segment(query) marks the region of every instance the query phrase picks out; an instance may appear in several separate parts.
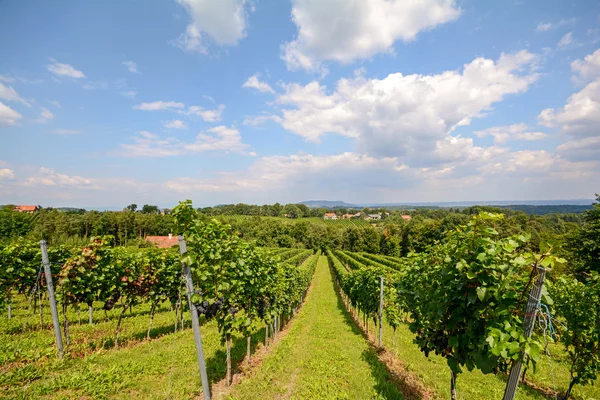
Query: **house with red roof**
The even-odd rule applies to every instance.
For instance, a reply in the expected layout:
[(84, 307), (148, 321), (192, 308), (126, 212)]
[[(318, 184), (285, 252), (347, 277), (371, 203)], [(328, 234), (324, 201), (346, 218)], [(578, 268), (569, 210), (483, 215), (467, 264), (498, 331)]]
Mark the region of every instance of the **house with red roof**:
[(39, 207), (35, 205), (16, 205), (13, 209), (13, 211), (29, 213), (31, 213), (35, 212), (39, 210)]
[(169, 236), (146, 236), (146, 240), (151, 243), (155, 244), (158, 248), (169, 248), (173, 246), (178, 245), (178, 239), (177, 237), (172, 235), (172, 234), (167, 235)]

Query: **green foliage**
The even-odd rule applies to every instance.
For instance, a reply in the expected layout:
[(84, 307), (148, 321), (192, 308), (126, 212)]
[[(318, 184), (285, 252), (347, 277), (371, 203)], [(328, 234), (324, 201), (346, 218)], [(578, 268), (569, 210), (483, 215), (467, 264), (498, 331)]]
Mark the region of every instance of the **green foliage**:
[(567, 237), (566, 249), (573, 263), (573, 269), (579, 279), (583, 280), (587, 279), (588, 274), (592, 272), (600, 273), (600, 195), (598, 195), (595, 203), (593, 209), (589, 210), (584, 213), (584, 224)]
[(599, 308), (600, 300), (600, 278), (599, 274), (593, 274), (585, 285), (573, 278), (565, 276), (560, 277), (549, 289), (554, 302), (554, 308), (559, 318), (565, 322), (567, 329), (561, 329), (560, 339), (566, 350), (571, 364), (570, 369), (571, 381), (567, 390), (567, 399), (574, 385), (586, 385), (595, 381), (600, 370), (600, 312)]
[(558, 260), (547, 255), (536, 256), (523, 248), (528, 238), (522, 235), (499, 239), (497, 231), (489, 226), (489, 222), (502, 221), (503, 215), (482, 212), (471, 220), (468, 225), (448, 233), (444, 242), (431, 248), (429, 252), (412, 256), (412, 264), (400, 286), (412, 318), (410, 329), (416, 336), (416, 342), (424, 353), (434, 352), (445, 357), (452, 371), (458, 374), (465, 365), (469, 370), (476, 368), (487, 374), (526, 353), (534, 363), (538, 358), (542, 346), (538, 338), (524, 338), (521, 314), (528, 283), (538, 267), (550, 267)]
[(187, 242), (187, 252), (182, 255), (182, 261), (191, 268), (198, 290), (191, 299), (195, 306), (211, 310), (217, 321), (223, 340), (227, 339), (232, 333), (238, 331), (248, 335), (256, 319), (269, 323), (275, 315), (291, 312), (307, 289), (314, 271), (314, 263), (304, 262), (311, 252), (307, 251), (292, 251), (285, 253), (289, 256), (283, 263), (279, 262), (280, 258), (267, 251), (260, 250), (252, 243), (242, 242), (230, 226), (222, 223), (215, 219), (205, 222), (201, 219), (188, 200), (179, 204), (172, 212)]

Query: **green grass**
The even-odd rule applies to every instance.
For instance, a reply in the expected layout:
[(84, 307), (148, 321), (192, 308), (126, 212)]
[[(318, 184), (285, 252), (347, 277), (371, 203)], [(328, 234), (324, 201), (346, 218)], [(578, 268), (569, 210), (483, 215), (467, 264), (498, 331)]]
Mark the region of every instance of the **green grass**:
[[(413, 342), (414, 336), (406, 325), (402, 325), (397, 329), (396, 338), (396, 347), (393, 346), (393, 329), (384, 323), (383, 345), (392, 351), (408, 370), (419, 377), (427, 387), (431, 388), (439, 398), (445, 399), (450, 398), (450, 370), (444, 358), (433, 354), (427, 358)], [(501, 399), (506, 385), (505, 380), (494, 375), (485, 375), (478, 371), (465, 371), (459, 375), (457, 381), (457, 390), (459, 398), (470, 399)], [(538, 393), (521, 385), (517, 394), (517, 399), (544, 399), (545, 397)]]
[(334, 291), (332, 279), (327, 263), (326, 257), (320, 257), (313, 282), (313, 286), (304, 306), (292, 324), (288, 333), (265, 358), (256, 371), (238, 385), (230, 395), (230, 399), (265, 399), (274, 398), (307, 399), (401, 399), (402, 395), (390, 381), (390, 377), (386, 369), (378, 360), (375, 351), (369, 346), (348, 314)]

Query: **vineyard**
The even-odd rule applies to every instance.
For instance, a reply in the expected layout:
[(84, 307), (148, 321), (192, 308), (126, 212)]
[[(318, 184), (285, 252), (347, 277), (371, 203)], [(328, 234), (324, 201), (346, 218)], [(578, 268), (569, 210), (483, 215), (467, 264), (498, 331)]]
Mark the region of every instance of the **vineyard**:
[[(519, 399), (554, 398), (556, 392), (578, 399), (600, 398), (600, 389), (593, 385), (600, 363), (598, 346), (600, 326), (600, 282), (594, 274), (584, 284), (569, 276), (543, 278), (565, 261), (548, 251), (537, 255), (528, 249), (526, 235), (500, 237), (493, 227), (503, 216), (483, 212), (465, 225), (447, 233), (445, 241), (403, 258), (374, 254), (325, 249), (260, 248), (239, 239), (229, 226), (216, 220), (202, 221), (187, 201), (173, 211), (182, 237), (179, 249), (113, 247), (112, 237), (94, 237), (83, 247), (48, 245), (18, 239), (0, 250), (0, 298), (3, 308), (0, 342), (1, 386), (7, 398), (77, 397), (112, 398), (124, 393), (133, 398), (189, 398), (209, 394), (211, 385), (232, 398), (278, 397), (290, 392), (294, 398), (330, 398), (345, 392), (350, 398), (363, 398), (376, 391), (384, 398), (501, 398), (518, 365)], [(52, 277), (64, 355), (57, 350), (51, 315), (48, 278), (44, 266)], [(235, 373), (246, 371), (248, 377), (229, 391)], [(390, 383), (398, 373), (413, 384)], [(381, 359), (377, 347), (395, 361)], [(206, 372), (201, 386), (198, 368)], [(261, 354), (256, 366), (252, 364), (255, 354)], [(202, 353), (197, 352), (200, 332)], [(308, 292), (312, 281), (315, 293)]]

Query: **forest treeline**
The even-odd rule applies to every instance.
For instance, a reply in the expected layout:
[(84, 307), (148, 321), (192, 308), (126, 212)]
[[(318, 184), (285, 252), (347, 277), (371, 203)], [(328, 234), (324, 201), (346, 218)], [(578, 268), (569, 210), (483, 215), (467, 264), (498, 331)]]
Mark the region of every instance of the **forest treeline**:
[[(567, 234), (577, 229), (583, 222), (586, 214), (564, 214), (530, 215), (523, 212), (487, 206), (477, 206), (465, 208), (400, 210), (383, 213), (383, 220), (355, 223), (350, 220), (324, 221), (316, 217), (323, 214), (324, 210), (312, 209), (300, 204), (257, 206), (240, 204), (197, 209), (204, 219), (217, 218), (232, 225), (243, 239), (255, 240), (259, 246), (272, 247), (290, 247), (320, 249), (339, 249), (357, 252), (378, 253), (400, 257), (411, 251), (421, 251), (437, 240), (441, 240), (445, 231), (466, 223), (471, 216), (483, 211), (502, 213), (506, 215), (498, 232), (502, 235), (526, 233), (532, 236), (531, 245), (537, 251), (542, 243), (547, 243), (559, 249)], [(123, 211), (95, 211), (75, 210), (66, 212), (46, 207), (35, 213), (21, 213), (13, 211), (11, 206), (5, 206), (0, 212), (0, 240), (22, 237), (38, 240), (45, 239), (54, 244), (84, 242), (89, 236), (112, 235), (115, 239), (115, 245), (135, 245), (149, 235), (166, 235), (173, 232), (173, 217), (168, 214), (161, 214), (158, 208), (146, 207), (146, 212), (134, 211), (136, 207), (127, 206)], [(354, 209), (337, 210), (338, 213), (354, 212)], [(371, 213), (383, 210), (357, 210)], [(412, 219), (407, 222), (404, 217), (409, 214)], [(263, 210), (254, 216), (252, 210)], [(288, 218), (276, 217), (284, 214), (288, 214)]]

